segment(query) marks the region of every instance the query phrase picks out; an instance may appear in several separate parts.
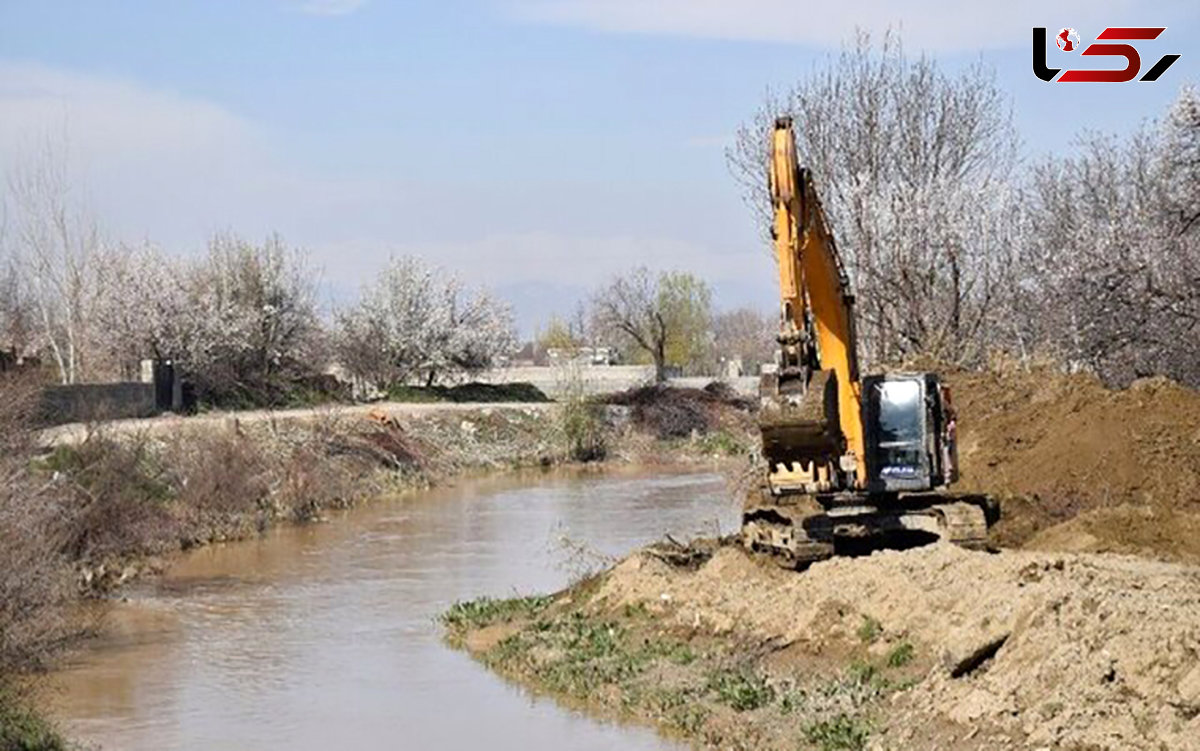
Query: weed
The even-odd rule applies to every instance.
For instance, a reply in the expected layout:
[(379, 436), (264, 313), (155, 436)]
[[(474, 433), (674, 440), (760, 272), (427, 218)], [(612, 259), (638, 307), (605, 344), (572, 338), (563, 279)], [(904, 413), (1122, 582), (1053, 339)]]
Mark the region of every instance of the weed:
[(766, 678), (747, 669), (720, 671), (709, 676), (708, 689), (716, 694), (717, 701), (727, 705), (738, 712), (753, 710), (770, 704), (775, 699), (775, 691)]
[(54, 726), (30, 708), (25, 697), (19, 696), (10, 689), (0, 687), (0, 748), (4, 751), (65, 751), (67, 744)]
[(800, 689), (788, 689), (781, 694), (780, 701), (780, 713), (786, 716), (802, 709), (807, 704), (808, 696), (804, 690)]
[(876, 667), (869, 662), (862, 660), (855, 660), (849, 666), (847, 671), (852, 682), (859, 685), (869, 685), (877, 677), (878, 671)]
[(899, 668), (905, 666), (913, 660), (915, 653), (915, 647), (909, 642), (905, 641), (900, 643), (891, 650), (887, 656), (886, 661), (888, 667), (895, 668)]
[(668, 660), (674, 664), (681, 666), (687, 666), (694, 662), (697, 658), (695, 652), (686, 644), (681, 643), (674, 646), (666, 656)]
[(497, 623), (508, 622), (518, 618), (531, 618), (542, 613), (551, 603), (553, 598), (545, 596), (532, 596), (520, 598), (500, 599), (483, 597), (468, 601), (461, 601), (456, 603), (440, 617), (441, 622), (450, 629), (460, 631), (480, 628)]
[(668, 722), (683, 733), (691, 735), (697, 734), (704, 726), (710, 714), (708, 709), (698, 703), (687, 703), (672, 710), (668, 715)]
[(862, 622), (857, 631), (858, 636), (861, 641), (866, 644), (871, 644), (875, 642), (882, 633), (882, 626), (879, 621), (869, 616), (863, 616)]
[(563, 437), (567, 454), (572, 460), (585, 462), (602, 460), (607, 454), (607, 442), (604, 407), (589, 396), (581, 372), (577, 366), (569, 366), (560, 377), (559, 401), (561, 406), (558, 411), (559, 429)]
[(647, 641), (644, 650), (647, 657), (664, 659), (673, 664), (681, 666), (689, 665), (697, 659), (697, 655), (687, 643), (671, 640)]
[(865, 749), (870, 733), (869, 727), (863, 719), (845, 714), (839, 714), (833, 718), (808, 724), (804, 730), (805, 739), (822, 751), (861, 751)]
[(750, 448), (744, 436), (738, 436), (726, 430), (723, 429), (701, 436), (697, 442), (697, 447), (702, 453), (729, 456), (734, 456), (749, 453)]
[(649, 612), (645, 602), (639, 602), (635, 604), (625, 604), (622, 610), (624, 617), (631, 619), (643, 619), (649, 617)]

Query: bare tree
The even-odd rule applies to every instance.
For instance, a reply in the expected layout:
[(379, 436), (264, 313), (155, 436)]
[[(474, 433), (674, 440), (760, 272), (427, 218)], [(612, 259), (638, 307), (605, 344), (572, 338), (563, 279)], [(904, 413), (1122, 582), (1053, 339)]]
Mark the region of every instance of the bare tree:
[(714, 348), (716, 358), (725, 360), (738, 359), (755, 373), (761, 364), (773, 362), (778, 330), (777, 316), (763, 314), (756, 310), (744, 307), (718, 314), (713, 321)]
[(774, 117), (787, 114), (795, 119), (801, 161), (813, 171), (859, 299), (860, 327), (870, 360), (882, 361), (922, 352), (966, 362), (979, 359), (994, 321), (994, 303), (1006, 266), (1005, 253), (1014, 243), (1009, 218), (1016, 205), (1009, 181), (1017, 161), (1017, 138), (1008, 104), (989, 70), (977, 64), (956, 75), (944, 73), (930, 57), (907, 58), (897, 37), (889, 33), (877, 47), (861, 32), (856, 43), (780, 97), (770, 97), (754, 118), (740, 129), (737, 142), (727, 155), (732, 170), (768, 234), (770, 205), (766, 190), (767, 137)]
[(648, 356), (654, 365), (656, 382), (666, 381), (668, 365), (686, 366), (703, 358), (710, 345), (711, 319), (711, 294), (706, 284), (692, 275), (679, 272), (666, 272), (654, 277), (646, 268), (642, 267), (615, 278), (595, 295), (592, 306), (595, 326), (598, 330), (622, 340)]
[(11, 241), (21, 278), (36, 313), (40, 336), (50, 350), (63, 384), (76, 382), (82, 375), (88, 311), (93, 291), (93, 260), (101, 244), (97, 224), (73, 188), (69, 175), (65, 137), (58, 141), (45, 136), (8, 175), (8, 188), (12, 211), (10, 222)]

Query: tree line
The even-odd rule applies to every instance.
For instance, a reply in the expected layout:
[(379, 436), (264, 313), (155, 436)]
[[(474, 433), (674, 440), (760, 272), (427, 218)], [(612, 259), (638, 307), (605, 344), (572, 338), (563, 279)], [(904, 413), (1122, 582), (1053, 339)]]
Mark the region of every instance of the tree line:
[(328, 397), (340, 387), (325, 371), (336, 363), (362, 383), (381, 390), (416, 379), (426, 384), (487, 370), (513, 349), (514, 329), (510, 307), (484, 290), (469, 289), (452, 275), (413, 258), (393, 259), (350, 306), (323, 316), (317, 298), (318, 275), (305, 254), (274, 235), (256, 243), (228, 232), (213, 235), (202, 254), (178, 258), (149, 243), (134, 245), (107, 240), (68, 178), (65, 156), (49, 140), (8, 173), (0, 221), (0, 348), (10, 362), (30, 355), (63, 384), (135, 378), (144, 359), (172, 363), (202, 404), (231, 407), (285, 404)]
[(741, 130), (726, 159), (768, 234), (770, 201), (766, 194), (767, 132), (776, 115), (793, 116), (802, 161), (812, 168), (858, 299), (858, 322), (867, 360), (879, 366), (920, 355), (971, 366), (1000, 351), (1025, 359), (1045, 358), (1095, 373), (1114, 385), (1157, 373), (1200, 387), (1200, 94), (1185, 85), (1163, 117), (1122, 138), (1085, 132), (1072, 153), (1022, 161), (1010, 103), (990, 70), (980, 64), (950, 74), (928, 56), (908, 57), (896, 37), (888, 35), (876, 46), (866, 36), (782, 95), (771, 96)]
[[(792, 116), (803, 162), (813, 170), (857, 298), (858, 325), (867, 365), (879, 367), (921, 357), (975, 367), (997, 353), (1056, 361), (1118, 384), (1158, 373), (1200, 387), (1200, 94), (1185, 85), (1163, 117), (1122, 138), (1085, 133), (1072, 153), (1023, 161), (1010, 104), (991, 71), (980, 64), (949, 73), (928, 56), (909, 57), (893, 35), (874, 46), (866, 37), (762, 106), (740, 130), (727, 160), (768, 240), (771, 206), (766, 192), (767, 136), (775, 116)], [(275, 235), (256, 243), (229, 233), (213, 236), (202, 254), (180, 259), (152, 246), (108, 242), (71, 184), (63, 157), (49, 140), (8, 173), (0, 220), (0, 342), (20, 352), (37, 352), (62, 383), (130, 376), (141, 359), (171, 360), (183, 371), (205, 402), (226, 405), (283, 403), (329, 383), (321, 374), (334, 362), (358, 382), (378, 389), (473, 376), (502, 362), (517, 347), (513, 317), (507, 303), (415, 258), (395, 258), (344, 309), (323, 316), (317, 302), (317, 275), (300, 252)], [(600, 286), (572, 317), (550, 319), (535, 338), (541, 347), (572, 351), (589, 344), (617, 347), (626, 361), (652, 363), (660, 380), (670, 372), (717, 374), (725, 360), (739, 358), (752, 368), (772, 359), (776, 318), (752, 309), (716, 311), (709, 286), (692, 273), (636, 268)]]

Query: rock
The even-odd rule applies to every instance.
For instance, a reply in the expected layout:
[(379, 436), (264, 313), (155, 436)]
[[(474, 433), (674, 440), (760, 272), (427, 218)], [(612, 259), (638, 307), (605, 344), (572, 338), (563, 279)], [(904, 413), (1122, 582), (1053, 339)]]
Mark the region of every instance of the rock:
[(1179, 682), (1177, 688), (1181, 699), (1181, 703), (1193, 709), (1200, 710), (1200, 664), (1196, 664)]
[(964, 725), (970, 725), (975, 721), (997, 712), (1001, 704), (998, 698), (986, 690), (980, 689), (975, 689), (951, 708), (947, 714), (954, 721)]

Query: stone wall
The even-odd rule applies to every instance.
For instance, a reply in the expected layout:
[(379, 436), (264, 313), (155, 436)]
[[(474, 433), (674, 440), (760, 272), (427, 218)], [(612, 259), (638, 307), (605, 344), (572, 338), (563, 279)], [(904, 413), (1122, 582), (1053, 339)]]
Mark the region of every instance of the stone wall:
[(44, 389), (41, 402), (41, 418), (47, 424), (56, 424), (125, 418), (148, 417), (158, 414), (155, 396), (155, 387), (153, 383), (122, 382), (102, 384), (80, 384), (64, 386), (51, 386)]

